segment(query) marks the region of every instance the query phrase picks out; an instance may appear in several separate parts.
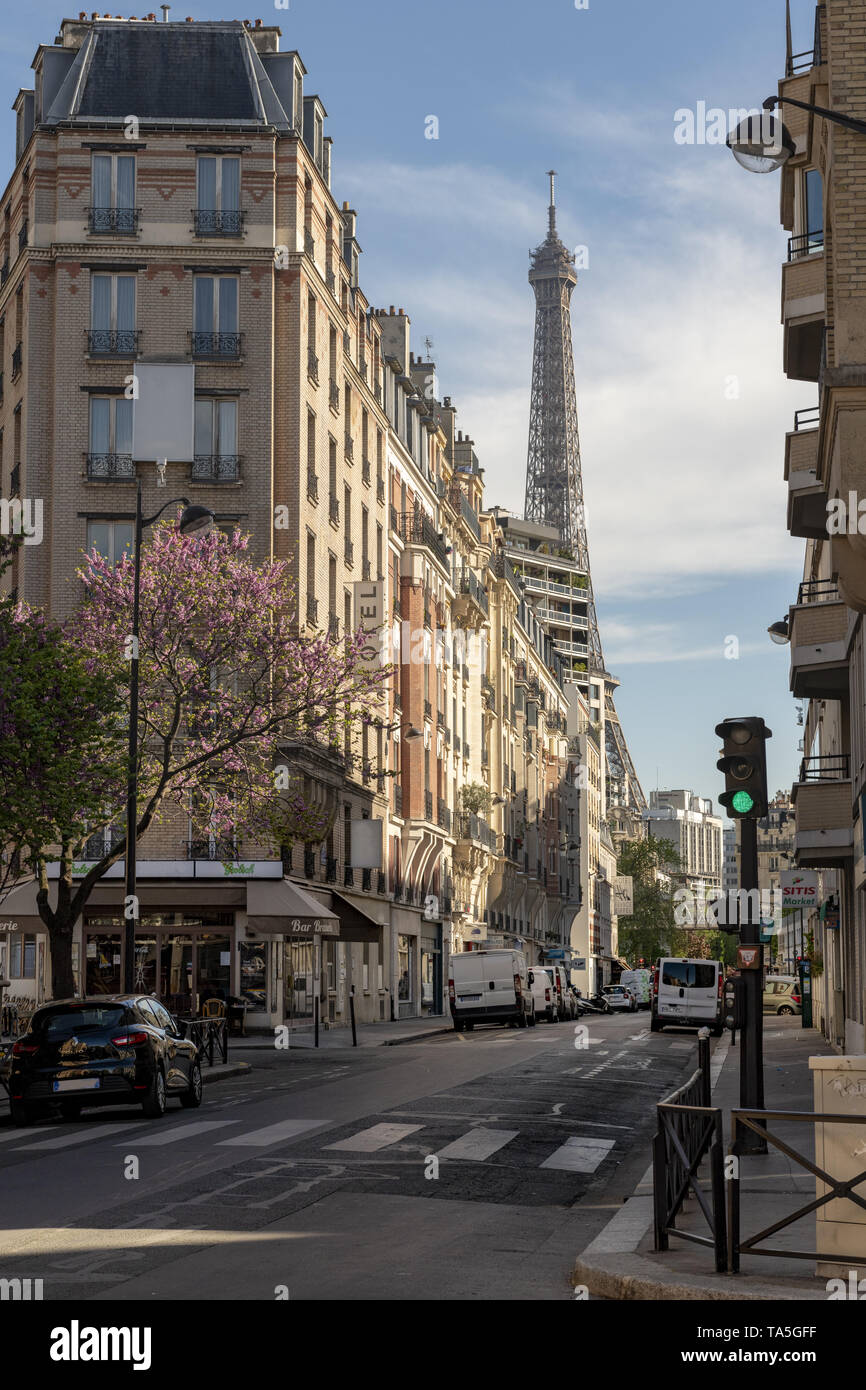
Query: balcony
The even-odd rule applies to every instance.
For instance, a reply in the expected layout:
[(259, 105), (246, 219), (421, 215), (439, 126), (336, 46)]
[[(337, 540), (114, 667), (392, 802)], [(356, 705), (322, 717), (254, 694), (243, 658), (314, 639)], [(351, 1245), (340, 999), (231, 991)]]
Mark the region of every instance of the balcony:
[(12, 367), (11, 377), (14, 382), (22, 372), (23, 360), (23, 348), (21, 343), (19, 342), (12, 352)]
[(387, 891), (387, 876), (384, 870), (377, 870), (377, 880), (376, 891), (380, 894), (385, 894)]
[(789, 258), (782, 271), (782, 321), (784, 326), (783, 369), (789, 378), (818, 382), (826, 313), (825, 306), (825, 262), (822, 236), (813, 235), (793, 238), (789, 241)]
[(424, 796), (424, 813), (425, 819), (429, 822), (433, 822), (433, 797), (431, 791), (425, 791)]
[(377, 478), (377, 486), (376, 493), (378, 502), (383, 504), (385, 501), (385, 486), (383, 478)]
[(189, 334), (191, 355), (198, 360), (237, 360), (241, 357), (243, 334), (238, 332), (202, 332), (194, 331)]
[(848, 692), (849, 671), (847, 654), (848, 608), (840, 596), (837, 584), (833, 579), (801, 583), (796, 604), (791, 608), (789, 621), (790, 641), (790, 689), (796, 698), (821, 699), (842, 699)]
[(308, 625), (316, 626), (318, 619), (318, 602), (314, 596), (308, 595), (306, 601), (306, 617)]
[(843, 867), (853, 855), (854, 836), (851, 781), (848, 755), (840, 754), (804, 758), (801, 764), (798, 781), (792, 789), (792, 799), (795, 805), (796, 827), (794, 838), (794, 855), (796, 866), (822, 868)]
[(347, 433), (344, 438), (344, 448), (345, 458), (351, 463), (354, 459), (354, 440), (352, 436)]
[(88, 352), (91, 356), (110, 357), (132, 357), (138, 353), (140, 335), (138, 331), (129, 329), (112, 330), (108, 329), (90, 329), (88, 333)]
[(87, 207), (88, 227), (91, 234), (102, 235), (134, 235), (139, 231), (140, 209), (136, 208), (91, 207)]
[(398, 513), (392, 508), (392, 524), (396, 520), (395, 530), (406, 545), (426, 548), (447, 573), (450, 548), (427, 514), (420, 509), (410, 513)]
[(466, 857), (465, 851), (473, 847), (495, 852), (498, 838), (483, 818), (475, 814), (461, 812), (454, 815), (454, 833), (458, 842), (457, 851), (462, 858)]
[(195, 482), (214, 484), (235, 483), (239, 481), (241, 456), (237, 455), (222, 454), (218, 455), (194, 455), (191, 471), (191, 480)]
[(354, 868), (350, 865), (346, 865), (344, 868), (344, 886), (349, 887), (354, 887)]
[(18, 251), (19, 255), (24, 251), (28, 241), (28, 223), (26, 218), (19, 229), (18, 238)]
[(793, 430), (786, 434), (784, 477), (788, 484), (787, 527), (791, 536), (820, 539), (827, 537), (827, 490), (817, 479), (819, 428), (819, 407), (796, 411)]
[(333, 495), (329, 495), (329, 518), (330, 522), (336, 525), (339, 521), (340, 508), (338, 498)]
[(452, 621), (457, 625), (469, 628), (480, 628), (489, 616), (489, 599), (479, 579), (470, 570), (464, 570), (455, 583), (456, 594), (452, 607)]
[(241, 842), (230, 838), (220, 839), (212, 837), (196, 840), (190, 840), (186, 842), (186, 855), (188, 860), (229, 861), (237, 861)]
[(21, 467), (20, 463), (16, 463), (11, 470), (10, 477), (10, 496), (15, 497), (20, 496), (20, 489)]
[(313, 471), (308, 469), (307, 476), (307, 491), (308, 499), (314, 503), (318, 503), (318, 475)]
[(111, 453), (92, 453), (87, 455), (87, 479), (93, 481), (106, 481), (131, 480), (136, 477), (135, 466), (132, 455)]
[(362, 483), (368, 487), (371, 483), (371, 461), (366, 457), (362, 457)]
[(319, 360), (312, 348), (308, 348), (308, 365), (307, 367), (308, 375), (316, 386), (319, 382), (318, 370), (319, 372)]
[(450, 833), (452, 821), (451, 811), (446, 802), (440, 799), (438, 803), (437, 812), (438, 827)]
[(325, 882), (332, 884), (336, 884), (337, 880), (337, 859), (334, 857), (326, 857), (326, 863)]
[(397, 817), (402, 817), (403, 813), (403, 789), (399, 784), (395, 783), (394, 788), (394, 810)]
[(476, 542), (480, 542), (481, 536), (480, 524), (476, 513), (462, 488), (456, 485), (452, 485), (448, 492), (448, 500), (454, 510), (463, 521), (471, 533)]
[(314, 257), (315, 249), (315, 241), (310, 231), (305, 228), (304, 233), (304, 251), (306, 255), (312, 259)]
[(354, 548), (353, 543), (347, 536), (344, 541), (344, 563), (348, 566), (353, 566), (354, 562)]
[(335, 273), (332, 269), (328, 268), (325, 273), (325, 280), (326, 286), (330, 293), (336, 298), (336, 278)]
[(424, 717), (428, 720), (432, 720), (432, 702), (428, 699), (424, 699)]
[(335, 380), (331, 379), (329, 382), (329, 407), (335, 413), (339, 412), (340, 390)]
[(10, 264), (8, 254), (7, 254), (0, 268), (0, 287), (5, 284), (8, 279), (10, 271)]
[(790, 55), (786, 63), (786, 77), (788, 78), (808, 72), (812, 67), (821, 65), (823, 61), (821, 23), (822, 11), (826, 7), (819, 3), (816, 7), (813, 45), (813, 49)]
[(370, 581), (372, 572), (371, 567), (371, 562), (367, 559), (362, 559), (362, 581)]
[(336, 614), (329, 614), (328, 625), (328, 635), (333, 640), (337, 640), (339, 636), (339, 620)]
[(246, 212), (236, 209), (193, 209), (192, 213), (194, 224), (194, 232), (197, 237), (238, 237), (243, 236)]

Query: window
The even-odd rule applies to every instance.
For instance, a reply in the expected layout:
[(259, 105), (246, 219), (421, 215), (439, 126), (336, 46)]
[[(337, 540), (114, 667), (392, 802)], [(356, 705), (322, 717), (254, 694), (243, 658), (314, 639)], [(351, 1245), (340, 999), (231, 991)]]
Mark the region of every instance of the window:
[(134, 538), (134, 522), (125, 520), (88, 520), (87, 525), (87, 552), (95, 550), (115, 567), (125, 553), (132, 554)]
[(194, 328), (192, 338), (193, 354), (219, 356), (238, 356), (240, 349), (240, 335), (238, 331), (238, 280), (236, 276), (196, 275), (194, 279)]
[(92, 205), (90, 209), (90, 231), (97, 233), (131, 233), (137, 230), (137, 211), (134, 207), (135, 187), (135, 156), (108, 153), (92, 155)]
[(133, 402), (122, 396), (92, 396), (90, 402), (90, 438), (88, 460), (88, 478), (105, 478), (134, 477), (135, 471), (132, 456), (132, 434)]
[(10, 954), (10, 978), (35, 978), (36, 968), (36, 935), (23, 935), (16, 933), (11, 937)]
[(197, 207), (195, 211), (195, 234), (202, 236), (238, 236), (242, 230), (243, 218), (239, 203), (240, 161), (238, 157), (222, 156), (200, 156), (197, 161)]
[(197, 397), (195, 401), (195, 420), (194, 459), (192, 473), (194, 479), (213, 481), (236, 481), (238, 476), (237, 429), (237, 401), (233, 399)]
[(818, 170), (810, 169), (804, 173), (804, 224), (806, 239), (805, 250), (811, 251), (823, 248), (824, 241), (823, 222), (823, 195), (822, 176)]
[(91, 326), (89, 336), (89, 352), (96, 354), (130, 354), (136, 350), (135, 316), (136, 279), (131, 275), (93, 274), (91, 278)]

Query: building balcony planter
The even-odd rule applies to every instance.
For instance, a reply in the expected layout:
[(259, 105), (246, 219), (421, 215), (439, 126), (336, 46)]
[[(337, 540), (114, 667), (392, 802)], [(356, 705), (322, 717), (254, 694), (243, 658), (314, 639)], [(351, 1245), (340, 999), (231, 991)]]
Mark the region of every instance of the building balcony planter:
[(832, 580), (806, 582), (800, 585), (797, 604), (791, 608), (789, 618), (790, 644), (790, 688), (796, 698), (821, 699), (841, 699), (847, 694), (849, 686), (848, 642), (849, 610), (840, 595), (837, 583)]

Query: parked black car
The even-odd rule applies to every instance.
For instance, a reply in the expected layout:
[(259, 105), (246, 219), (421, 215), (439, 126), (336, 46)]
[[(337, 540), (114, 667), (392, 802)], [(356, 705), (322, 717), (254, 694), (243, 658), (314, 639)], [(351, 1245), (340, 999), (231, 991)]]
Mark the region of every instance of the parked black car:
[(167, 1099), (176, 1096), (184, 1107), (198, 1107), (202, 1099), (202, 1080), (197, 1046), (184, 1037), (178, 1024), (156, 998), (131, 995), (99, 996), (61, 1000), (42, 1007), (33, 1015), (28, 1032), (13, 1045), (9, 1083), (12, 1122), (24, 1125), (53, 1102), (67, 1120), (79, 1118), (82, 1108), (112, 1104), (140, 1104), (146, 1116), (158, 1119), (165, 1111)]

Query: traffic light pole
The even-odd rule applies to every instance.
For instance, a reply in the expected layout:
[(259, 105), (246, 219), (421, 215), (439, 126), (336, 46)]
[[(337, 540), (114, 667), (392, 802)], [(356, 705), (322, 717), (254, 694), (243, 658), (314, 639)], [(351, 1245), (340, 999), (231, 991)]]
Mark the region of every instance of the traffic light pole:
[[(763, 1056), (763, 970), (760, 962), (759, 968), (742, 971), (742, 989), (743, 1017), (741, 1023), (740, 1080), (740, 1106), (744, 1109), (764, 1109)], [(749, 904), (741, 917), (739, 941), (743, 946), (761, 946), (760, 906), (754, 907), (755, 898), (747, 895), (758, 889), (757, 819), (745, 818), (741, 822), (740, 904)], [(739, 1146), (742, 1152), (767, 1153), (766, 1141), (747, 1128), (742, 1128)]]

